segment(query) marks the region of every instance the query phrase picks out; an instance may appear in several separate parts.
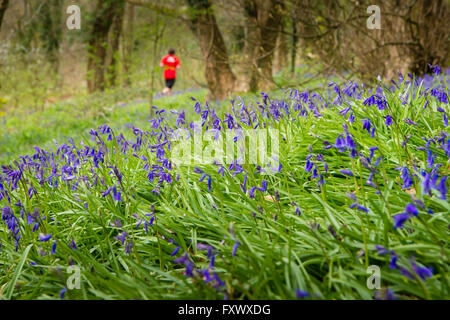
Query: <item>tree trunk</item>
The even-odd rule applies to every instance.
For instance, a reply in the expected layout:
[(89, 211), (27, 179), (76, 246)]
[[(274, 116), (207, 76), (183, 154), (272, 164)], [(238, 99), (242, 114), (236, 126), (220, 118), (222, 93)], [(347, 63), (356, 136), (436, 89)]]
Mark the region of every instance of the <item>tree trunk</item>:
[(292, 14), (292, 35), (291, 54), (291, 59), (290, 70), (291, 74), (295, 74), (296, 60), (297, 54), (298, 40), (299, 42), (298, 33), (297, 20), (296, 15)]
[(128, 3), (126, 5), (126, 18), (124, 26), (123, 47), (123, 62), (124, 82), (126, 86), (130, 86), (131, 82), (130, 73), (134, 42), (133, 37), (134, 22), (135, 10), (135, 5)]
[(434, 64), (445, 65), (448, 60), (449, 45), (448, 26), (444, 21), (450, 20), (450, 4), (444, 0), (419, 0), (415, 12), (417, 24), (416, 28), (411, 28), (413, 31), (412, 39), (417, 39), (418, 44), (413, 50), (413, 59), (411, 69), (414, 73), (421, 75), (425, 73), (430, 72), (428, 64)]
[(218, 27), (216, 19), (211, 7), (211, 0), (186, 0), (190, 9), (189, 16), (191, 29), (196, 36), (198, 40), (205, 63), (205, 76), (208, 86), (209, 91), (208, 98), (215, 99), (224, 99), (234, 90), (236, 78), (230, 67), (228, 55), (224, 40)]
[(56, 71), (59, 67), (59, 51), (62, 34), (61, 30), (62, 0), (48, 0), (42, 4), (40, 17), (40, 38), (42, 39), (44, 46), (44, 50), (50, 62), (55, 68)]
[(284, 25), (282, 24), (278, 27), (280, 28), (278, 34), (276, 47), (275, 72), (277, 72), (281, 71), (287, 67), (288, 63), (288, 47), (286, 39), (286, 35), (284, 33)]
[(246, 75), (247, 73), (248, 90), (252, 92), (257, 91), (258, 87), (258, 48), (260, 47), (261, 37), (261, 33), (259, 29), (258, 22), (258, 8), (254, 0), (244, 0), (245, 22), (245, 31), (246, 29), (245, 37), (244, 58), (247, 60), (245, 64), (247, 66)]
[(7, 9), (9, 4), (9, 0), (0, 0), (0, 31), (2, 24), (4, 15)]
[(90, 93), (98, 90), (103, 91), (105, 88), (105, 64), (107, 52), (107, 48), (108, 34), (114, 19), (118, 6), (123, 6), (124, 4), (123, 0), (98, 0), (95, 15), (93, 26), (89, 37), (87, 50), (88, 52), (88, 60), (87, 65), (88, 71), (87, 75), (88, 79), (88, 90)]
[(116, 86), (117, 82), (117, 65), (119, 58), (119, 51), (120, 39), (123, 27), (124, 10), (124, 6), (119, 6), (116, 11), (114, 16), (110, 34), (110, 60), (109, 64), (106, 69), (106, 74), (108, 82), (108, 85), (112, 87)]
[(248, 51), (247, 55), (249, 59), (248, 64), (252, 66), (251, 75), (249, 79), (249, 86), (251, 91), (262, 90), (270, 90), (274, 85), (272, 73), (273, 60), (277, 39), (279, 32), (279, 27), (282, 21), (283, 13), (283, 1), (279, 0), (244, 0), (244, 10), (246, 17), (246, 22), (248, 25), (248, 30), (253, 30), (256, 26), (256, 30), (247, 34)]

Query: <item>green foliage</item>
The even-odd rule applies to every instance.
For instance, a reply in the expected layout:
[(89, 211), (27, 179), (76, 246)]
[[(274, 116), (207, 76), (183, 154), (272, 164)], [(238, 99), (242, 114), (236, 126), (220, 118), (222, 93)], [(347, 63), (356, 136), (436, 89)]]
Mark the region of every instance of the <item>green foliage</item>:
[[(414, 165), (421, 169), (426, 169), (426, 156), (412, 151), (424, 145), (421, 137), (432, 138), (443, 132), (442, 117), (436, 110), (438, 103), (434, 101), (424, 110), (424, 98), (403, 84), (397, 93), (387, 96), (388, 111), (364, 105), (362, 99), (349, 99), (345, 106), (351, 105), (357, 121), (347, 127), (362, 154), (368, 154), (371, 147), (378, 146), (376, 154), (381, 157), (374, 188), (366, 184), (370, 174), (359, 157), (353, 158), (335, 148), (324, 149), (323, 141), (334, 141), (343, 131), (343, 119), (338, 108), (322, 108), (322, 117), (309, 116), (292, 119), (287, 116), (276, 121), (258, 116), (258, 122), (269, 121), (283, 136), (280, 155), (281, 171), (267, 176), (255, 175), (255, 165), (243, 165), (248, 174), (247, 186), (261, 186), (264, 178), (268, 183), (267, 191), (257, 191), (253, 199), (241, 188), (245, 177), (225, 168), (223, 177), (214, 165), (199, 166), (212, 180), (211, 190), (190, 165), (174, 168), (172, 183), (161, 186), (148, 178), (144, 164), (158, 165), (156, 156), (149, 147), (159, 142), (146, 125), (132, 120), (146, 120), (147, 109), (142, 105), (131, 105), (122, 109), (115, 107), (97, 119), (87, 120), (90, 110), (112, 105), (106, 95), (84, 104), (86, 109), (77, 109), (72, 106), (54, 105), (64, 115), (71, 115), (53, 127), (77, 125), (70, 134), (100, 123), (109, 122), (113, 128), (111, 135), (117, 137), (123, 124), (131, 120), (149, 132), (143, 133), (141, 150), (122, 156), (117, 139), (106, 140), (106, 135), (98, 137), (106, 147), (105, 161), (80, 167), (77, 177), (86, 176), (93, 183), (92, 172), (104, 181), (96, 189), (80, 183), (76, 192), (63, 180), (53, 188), (47, 183), (41, 185), (32, 174), (24, 172), (27, 182), (11, 192), (15, 202), (20, 199), (25, 212), (39, 211), (41, 218), (39, 232), (53, 235), (50, 242), (41, 242), (26, 221), (19, 220), (22, 237), (17, 252), (5, 227), (1, 227), (0, 282), (4, 298), (21, 299), (54, 299), (66, 285), (68, 264), (81, 267), (81, 290), (68, 290), (65, 297), (72, 299), (220, 299), (226, 296), (231, 299), (295, 299), (297, 289), (309, 292), (312, 299), (372, 299), (375, 292), (366, 286), (368, 265), (380, 265), (382, 287), (393, 291), (397, 299), (449, 299), (448, 246), (449, 202), (441, 199), (435, 190), (428, 196), (418, 182), (413, 190), (403, 188), (397, 167)], [(184, 266), (173, 262), (186, 251), (197, 269), (208, 269), (210, 258), (197, 244), (212, 245), (216, 254), (214, 271), (225, 284), (217, 290), (198, 273), (186, 278)], [(379, 255), (374, 245), (380, 245), (398, 255), (398, 265), (411, 271), (410, 260), (413, 256), (418, 265), (434, 268), (433, 276), (426, 279), (405, 277), (396, 269), (389, 268), (390, 254)], [(394, 229), (392, 217), (404, 211), (412, 193), (435, 213), (429, 215), (424, 209), (402, 229)], [(320, 187), (305, 169), (306, 157), (320, 153), (326, 158), (329, 170), (325, 171), (321, 162), (318, 166), (327, 183)], [(158, 101), (158, 105), (190, 110), (187, 120), (193, 119), (191, 103), (188, 99), (192, 92)], [(449, 170), (446, 155), (432, 144), (431, 149), (444, 174)], [(103, 191), (119, 181), (123, 201), (116, 201), (112, 195), (102, 196)], [(378, 130), (373, 138), (363, 129), (362, 119), (369, 119)], [(350, 208), (354, 201), (345, 194), (353, 194), (359, 203), (370, 210), (365, 212)], [(133, 243), (129, 253), (117, 238), (125, 231), (130, 236), (125, 243)], [(394, 118), (396, 124), (389, 127), (383, 125), (386, 111)], [(38, 192), (31, 200), (27, 198), (28, 184), (33, 185)], [(82, 143), (93, 148), (97, 143), (86, 137)], [(353, 178), (340, 174), (341, 169), (353, 170)], [(122, 181), (110, 170), (113, 166), (122, 174)], [(163, 124), (173, 125), (173, 117), (166, 116)], [(146, 232), (144, 221), (149, 222), (151, 212), (154, 219)], [(54, 240), (58, 242), (55, 254), (49, 254)], [(419, 125), (414, 127), (404, 122), (407, 117)], [(410, 135), (407, 147), (402, 149), (402, 140)], [(405, 108), (402, 103), (405, 91), (409, 93)], [(16, 216), (20, 217), (20, 208), (12, 206)], [(228, 102), (216, 111), (228, 109)], [(172, 256), (177, 245), (181, 250)], [(253, 99), (243, 97), (245, 104)], [(48, 139), (54, 135), (48, 129)], [(76, 242), (77, 250), (69, 245)], [(85, 149), (76, 142), (78, 150)], [(8, 205), (4, 199), (0, 207)], [(295, 214), (297, 206), (302, 214)]]

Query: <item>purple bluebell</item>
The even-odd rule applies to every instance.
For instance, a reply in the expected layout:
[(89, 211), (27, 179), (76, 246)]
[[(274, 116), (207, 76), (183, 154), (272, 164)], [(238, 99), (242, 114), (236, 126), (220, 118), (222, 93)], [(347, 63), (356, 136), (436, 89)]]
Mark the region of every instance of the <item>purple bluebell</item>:
[(411, 215), (417, 216), (418, 214), (418, 210), (415, 206), (414, 204), (410, 203), (408, 203), (405, 208), (405, 213)]
[(45, 234), (40, 234), (39, 237), (39, 241), (42, 242), (46, 242), (52, 238), (52, 235), (48, 234), (47, 235)]
[(129, 238), (129, 234), (125, 231), (123, 231), (123, 232), (115, 237), (115, 239), (119, 240), (121, 243), (123, 245), (126, 239)]
[(447, 189), (446, 182), (448, 178), (448, 176), (443, 176), (445, 177), (442, 177), (438, 185), (435, 186), (435, 190), (436, 188), (440, 193), (441, 194), (440, 197), (441, 200), (446, 200), (447, 198)]
[(394, 224), (394, 229), (401, 228), (402, 228), (404, 224), (408, 219), (409, 221), (410, 215), (406, 213), (402, 213), (394, 216), (393, 217), (395, 223)]
[(439, 75), (441, 70), (439, 66), (438, 65), (434, 65), (428, 64), (429, 69), (436, 75)]
[(389, 250), (388, 250), (382, 246), (378, 245), (375, 245), (375, 247), (379, 255), (384, 255), (389, 253)]
[(423, 280), (425, 280), (433, 275), (433, 268), (431, 267), (419, 267), (414, 260), (415, 259), (410, 259), (410, 261), (413, 271)]
[(399, 269), (400, 273), (404, 276), (412, 280), (416, 279), (414, 277), (414, 276), (407, 268), (400, 266)]
[(310, 297), (310, 294), (306, 291), (302, 291), (304, 290), (297, 289), (296, 292), (296, 296), (298, 299), (302, 299)]
[(379, 290), (375, 291), (375, 297), (374, 295), (375, 300), (394, 300), (396, 299), (393, 291), (387, 288), (383, 290)]
[(241, 243), (238, 241), (237, 240), (233, 246), (232, 252), (232, 256), (233, 258), (236, 254), (236, 252), (238, 248)]
[(76, 251), (77, 250), (77, 246), (74, 240), (72, 239), (70, 243), (68, 245), (69, 247)]
[(193, 272), (195, 265), (189, 258), (189, 256), (187, 252), (185, 252), (182, 256), (174, 260), (173, 262), (177, 264), (184, 264), (186, 267), (185, 274), (186, 276), (191, 277), (193, 276)]
[(369, 212), (369, 209), (355, 202), (356, 203), (351, 204), (350, 207), (352, 209), (356, 208), (361, 211), (365, 212)]
[(59, 298), (62, 299), (64, 298), (66, 291), (67, 293), (67, 288), (62, 288), (64, 289), (60, 290), (59, 294)]
[(404, 119), (404, 122), (411, 125), (417, 126), (418, 124), (410, 119), (409, 118), (405, 118), (407, 119)]
[(349, 176), (353, 176), (353, 172), (349, 170), (345, 169), (343, 169), (339, 171), (344, 175)]

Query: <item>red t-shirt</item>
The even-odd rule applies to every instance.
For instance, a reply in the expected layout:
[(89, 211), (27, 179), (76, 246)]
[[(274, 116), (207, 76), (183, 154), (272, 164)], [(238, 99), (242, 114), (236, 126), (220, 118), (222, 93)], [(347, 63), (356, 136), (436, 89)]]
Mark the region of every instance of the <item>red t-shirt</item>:
[(167, 55), (162, 58), (160, 65), (165, 67), (164, 74), (164, 78), (167, 79), (175, 79), (176, 77), (176, 68), (180, 66), (180, 62), (179, 58), (174, 55)]

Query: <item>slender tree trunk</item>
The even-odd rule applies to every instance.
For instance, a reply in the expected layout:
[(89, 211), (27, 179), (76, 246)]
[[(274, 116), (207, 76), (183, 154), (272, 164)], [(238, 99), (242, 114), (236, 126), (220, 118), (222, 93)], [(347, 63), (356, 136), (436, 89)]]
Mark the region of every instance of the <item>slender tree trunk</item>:
[(260, 55), (258, 61), (258, 70), (260, 75), (258, 80), (258, 88), (262, 90), (270, 90), (274, 85), (272, 74), (272, 68), (274, 52), (276, 47), (276, 41), (278, 34), (278, 27), (282, 20), (283, 6), (282, 1), (276, 0), (271, 0), (267, 19), (261, 30), (262, 34), (261, 38)]
[(279, 33), (279, 27), (282, 21), (283, 13), (283, 1), (279, 0), (244, 0), (244, 10), (249, 31), (256, 27), (256, 32), (249, 32), (246, 39), (249, 45), (248, 50), (248, 64), (252, 66), (251, 75), (249, 79), (249, 86), (251, 91), (262, 90), (270, 90), (274, 85), (272, 73), (273, 59), (276, 47), (277, 38)]
[(190, 26), (193, 32), (197, 37), (205, 63), (205, 76), (208, 86), (209, 91), (208, 98), (217, 99), (224, 99), (232, 92), (235, 86), (236, 78), (230, 67), (228, 55), (223, 37), (218, 27), (216, 19), (211, 7), (211, 0), (187, 0), (190, 10)]
[(111, 58), (110, 62), (106, 69), (106, 74), (108, 82), (108, 85), (112, 87), (116, 86), (117, 82), (117, 66), (119, 58), (119, 51), (120, 39), (123, 27), (124, 10), (124, 6), (118, 6), (114, 16), (111, 28), (110, 37), (111, 42), (111, 46), (110, 50)]
[(133, 50), (134, 39), (133, 38), (134, 21), (135, 11), (135, 5), (128, 3), (126, 5), (126, 17), (124, 26), (123, 47), (123, 62), (124, 82), (126, 86), (131, 86), (131, 80), (130, 73)]
[(59, 51), (62, 35), (61, 28), (62, 0), (48, 0), (42, 4), (41, 11), (41, 17), (39, 26), (40, 32), (40, 37), (43, 41), (44, 45), (44, 49), (49, 61), (51, 62), (57, 72), (59, 65)]
[(258, 87), (258, 57), (260, 44), (261, 40), (261, 33), (258, 24), (258, 8), (256, 2), (253, 0), (244, 0), (245, 22), (245, 31), (246, 29), (245, 38), (244, 57), (247, 61), (245, 65), (247, 66), (246, 74), (247, 74), (248, 87), (249, 91), (253, 92), (257, 91)]
[(296, 61), (297, 53), (298, 41), (298, 37), (297, 20), (295, 15), (292, 15), (292, 37), (291, 56), (291, 61), (290, 70), (291, 74), (295, 74)]
[(448, 33), (448, 24), (444, 22), (450, 20), (450, 5), (448, 1), (444, 0), (418, 0), (413, 19), (417, 21), (417, 27), (409, 29), (413, 31), (412, 38), (417, 40), (418, 45), (412, 49), (413, 60), (410, 67), (413, 72), (420, 75), (431, 71), (427, 64), (434, 64), (445, 65), (448, 61), (448, 55), (450, 44)]
[(161, 26), (159, 14), (157, 17), (156, 25), (158, 26), (157, 31), (153, 40), (153, 54), (151, 70), (150, 93), (149, 104), (150, 108), (149, 113), (151, 119), (153, 116), (153, 96), (155, 92), (154, 87), (155, 89), (155, 70), (159, 68), (158, 58), (158, 54), (160, 51), (160, 44), (166, 28), (166, 22), (164, 21)]
[(7, 9), (9, 4), (9, 0), (0, 0), (0, 31), (2, 24), (4, 15)]
[(118, 0), (98, 0), (95, 12), (95, 16), (93, 25), (88, 42), (88, 60), (87, 64), (88, 70), (88, 91), (93, 92), (98, 90), (103, 91), (105, 88), (105, 65), (107, 50), (108, 34), (114, 19), (116, 12), (117, 6), (122, 6), (125, 2)]
[(284, 33), (284, 27), (283, 23), (281, 24), (280, 24), (276, 47), (276, 55), (275, 72), (278, 72), (286, 68), (288, 64), (288, 47), (286, 39), (286, 35)]

